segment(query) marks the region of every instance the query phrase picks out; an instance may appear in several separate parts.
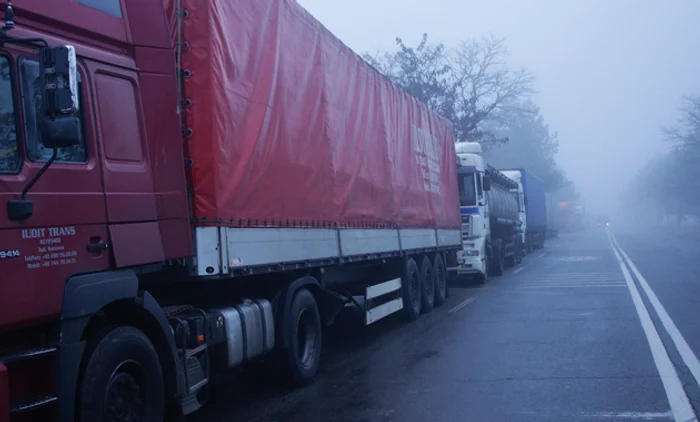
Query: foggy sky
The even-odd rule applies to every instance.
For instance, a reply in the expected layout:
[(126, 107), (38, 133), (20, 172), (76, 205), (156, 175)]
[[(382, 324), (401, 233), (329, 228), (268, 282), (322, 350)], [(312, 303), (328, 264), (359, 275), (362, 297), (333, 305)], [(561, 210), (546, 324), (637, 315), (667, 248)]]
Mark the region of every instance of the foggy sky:
[(414, 46), (424, 31), (432, 40), (454, 45), (462, 40), (485, 35), (508, 36), (509, 60), (514, 67), (524, 67), (535, 74), (538, 93), (534, 98), (551, 129), (559, 132), (560, 150), (557, 160), (568, 176), (579, 188), (589, 209), (596, 212), (610, 212), (621, 190), (648, 158), (669, 148), (661, 140), (659, 126), (675, 123), (681, 96), (700, 93), (700, 0), (479, 0), (297, 0), (337, 36), (358, 53), (393, 50), (395, 36)]

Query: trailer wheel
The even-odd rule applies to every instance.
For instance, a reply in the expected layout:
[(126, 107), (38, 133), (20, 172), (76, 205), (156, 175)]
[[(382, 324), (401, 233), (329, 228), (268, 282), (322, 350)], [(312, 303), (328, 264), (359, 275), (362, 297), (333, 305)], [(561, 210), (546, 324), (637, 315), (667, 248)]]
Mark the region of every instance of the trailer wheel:
[(417, 319), (420, 314), (421, 308), (421, 279), (417, 264), (413, 258), (407, 258), (405, 265), (404, 273), (402, 277), (402, 287), (403, 305), (402, 314), (405, 321), (411, 322)]
[(421, 300), (423, 313), (429, 313), (434, 309), (435, 301), (435, 293), (436, 289), (435, 284), (435, 274), (431, 260), (426, 255), (422, 261), (420, 270), (421, 272), (421, 281), (422, 291)]
[(446, 302), (448, 295), (448, 285), (445, 264), (443, 260), (442, 255), (438, 253), (434, 256), (433, 266), (435, 282), (435, 287), (434, 302), (435, 306), (440, 306)]
[(163, 422), (165, 409), (165, 391), (160, 362), (154, 347), (145, 334), (136, 328), (128, 326), (111, 326), (106, 328), (96, 340), (90, 344), (92, 351), (83, 372), (79, 401), (80, 420), (84, 422), (141, 421)]
[(322, 327), (319, 309), (312, 293), (307, 289), (302, 289), (297, 292), (292, 300), (286, 328), (289, 334), (290, 343), (288, 348), (283, 351), (283, 359), (284, 369), (289, 380), (294, 386), (304, 386), (312, 382), (320, 365), (322, 342)]

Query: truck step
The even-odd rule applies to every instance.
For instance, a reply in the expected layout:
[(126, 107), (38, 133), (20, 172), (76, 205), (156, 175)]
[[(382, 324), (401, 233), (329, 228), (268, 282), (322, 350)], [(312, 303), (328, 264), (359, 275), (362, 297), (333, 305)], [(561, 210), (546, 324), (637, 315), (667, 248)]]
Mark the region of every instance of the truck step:
[(187, 370), (186, 374), (187, 380), (187, 384), (189, 387), (188, 393), (195, 393), (201, 388), (208, 383), (208, 378), (198, 359), (194, 357), (190, 357), (186, 359), (187, 365)]
[(28, 349), (3, 355), (0, 355), (0, 363), (6, 364), (18, 361), (27, 360), (42, 357), (54, 353), (58, 349), (48, 347), (50, 348), (38, 348)]
[(209, 380), (198, 359), (191, 356), (197, 354), (194, 350), (189, 349), (186, 354), (190, 356), (186, 360), (186, 375), (188, 388), (183, 397), (182, 396), (181, 407), (184, 415), (187, 415), (195, 411), (203, 406), (206, 399), (200, 393), (204, 387), (208, 384)]
[(200, 402), (198, 398), (196, 393), (192, 393), (190, 394), (185, 394), (182, 399), (181, 404), (182, 411), (183, 415), (188, 415), (194, 412), (202, 407), (205, 403)]
[(21, 400), (17, 402), (12, 403), (10, 407), (10, 414), (16, 414), (21, 413), (33, 410), (48, 405), (57, 401), (57, 397), (51, 396), (38, 396), (25, 399)]

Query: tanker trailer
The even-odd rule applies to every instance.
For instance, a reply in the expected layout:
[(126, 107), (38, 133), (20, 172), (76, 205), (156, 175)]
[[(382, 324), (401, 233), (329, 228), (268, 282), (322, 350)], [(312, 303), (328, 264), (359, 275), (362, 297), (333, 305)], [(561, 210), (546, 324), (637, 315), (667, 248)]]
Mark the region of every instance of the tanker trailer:
[(484, 162), (480, 143), (456, 143), (459, 198), (462, 224), (462, 249), (456, 253), (456, 263), (447, 267), (451, 278), (474, 277), (480, 282), (485, 282), (489, 275), (502, 275), (504, 267), (517, 265), (522, 259), (522, 243), (518, 235), (520, 223), (517, 195), (518, 184)]
[(489, 256), (489, 271), (495, 275), (501, 275), (504, 268), (512, 267), (522, 262), (523, 250), (522, 237), (519, 229), (522, 224), (519, 217), (519, 203), (517, 195), (517, 183), (497, 170), (490, 167), (487, 169), (486, 200), (488, 206), (490, 231), (488, 245), (490, 245)]

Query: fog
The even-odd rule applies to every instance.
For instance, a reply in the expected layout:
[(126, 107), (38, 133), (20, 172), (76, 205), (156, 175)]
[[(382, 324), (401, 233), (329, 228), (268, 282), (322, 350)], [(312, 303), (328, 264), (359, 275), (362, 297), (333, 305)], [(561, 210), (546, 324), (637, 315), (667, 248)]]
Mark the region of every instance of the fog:
[(391, 51), (395, 48), (394, 38), (399, 36), (410, 45), (415, 45), (424, 31), (434, 41), (454, 45), (463, 40), (490, 34), (508, 37), (509, 65), (529, 69), (536, 77), (534, 99), (551, 128), (559, 133), (560, 144), (557, 162), (580, 191), (588, 209), (594, 212), (606, 212), (617, 207), (621, 193), (640, 167), (650, 158), (668, 149), (661, 136), (660, 126), (673, 124), (679, 116), (677, 110), (683, 95), (700, 94), (700, 3), (696, 0), (654, 1), (640, 0), (509, 0), (474, 1), (454, 0), (297, 0), (357, 53)]

